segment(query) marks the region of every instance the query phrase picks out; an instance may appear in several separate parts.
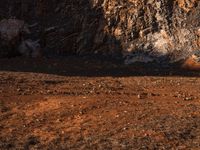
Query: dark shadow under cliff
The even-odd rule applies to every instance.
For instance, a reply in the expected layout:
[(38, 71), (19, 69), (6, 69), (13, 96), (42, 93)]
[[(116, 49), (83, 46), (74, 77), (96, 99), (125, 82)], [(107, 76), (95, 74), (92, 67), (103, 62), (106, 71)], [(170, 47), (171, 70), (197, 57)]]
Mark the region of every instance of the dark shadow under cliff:
[(43, 58), (39, 59), (25, 59), (20, 58), (4, 59), (0, 59), (0, 72), (8, 71), (15, 72), (22, 72), (37, 73), (57, 75), (62, 76), (81, 77), (109, 77), (107, 76), (116, 77), (150, 76), (154, 76), (161, 77), (163, 76), (168, 77), (174, 76), (183, 77), (199, 77), (200, 73), (198, 72), (190, 71), (181, 69), (177, 66), (170, 66), (163, 68), (160, 67), (159, 64), (154, 64), (154, 63), (143, 65), (145, 64), (124, 65), (121, 61), (117, 60), (114, 61), (109, 59), (105, 59), (94, 57), (83, 57), (71, 56), (69, 57), (63, 57), (47, 59)]

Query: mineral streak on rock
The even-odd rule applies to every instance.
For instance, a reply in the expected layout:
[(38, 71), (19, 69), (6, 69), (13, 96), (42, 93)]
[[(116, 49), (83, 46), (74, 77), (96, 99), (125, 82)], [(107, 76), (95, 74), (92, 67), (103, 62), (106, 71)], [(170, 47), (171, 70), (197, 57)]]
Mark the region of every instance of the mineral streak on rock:
[[(153, 57), (158, 58), (169, 57), (169, 62), (176, 62), (189, 57), (193, 55), (195, 50), (200, 50), (200, 1), (196, 0), (113, 0), (77, 0), (71, 1), (61, 0), (57, 1), (53, 0), (44, 0), (38, 1), (26, 1), (26, 4), (22, 5), (15, 3), (4, 2), (6, 7), (1, 9), (4, 10), (10, 8), (10, 15), (14, 16), (18, 18), (23, 19), (27, 22), (31, 22), (38, 21), (43, 28), (59, 27), (54, 32), (49, 34), (46, 38), (48, 48), (54, 51), (60, 50), (59, 54), (67, 53), (86, 54), (93, 54), (116, 57), (121, 54), (126, 58), (128, 57), (131, 62), (135, 62), (135, 60), (131, 60), (131, 56), (136, 53), (144, 53)], [(129, 64), (128, 60), (125, 61)], [(13, 13), (17, 11), (19, 13)], [(21, 14), (17, 16), (15, 14)], [(32, 17), (27, 17), (27, 15)]]

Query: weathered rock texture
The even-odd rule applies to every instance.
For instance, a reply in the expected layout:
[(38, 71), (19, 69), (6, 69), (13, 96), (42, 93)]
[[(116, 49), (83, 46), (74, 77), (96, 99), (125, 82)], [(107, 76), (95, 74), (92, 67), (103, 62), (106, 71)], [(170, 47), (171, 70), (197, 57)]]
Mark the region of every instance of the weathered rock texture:
[(200, 50), (200, 1), (196, 0), (38, 0), (40, 1), (32, 0), (23, 0), (13, 1), (1, 0), (5, 4), (0, 6), (1, 17), (16, 17), (24, 20), (30, 24), (38, 23), (38, 27), (31, 32), (41, 31), (35, 37), (39, 36), (45, 44), (45, 53), (60, 54), (62, 55), (71, 53), (78, 54), (94, 54), (117, 57), (121, 54), (127, 57), (127, 63), (131, 62), (131, 57), (138, 53), (142, 53), (146, 54), (152, 58), (171, 61), (177, 61), (185, 58), (195, 51)]

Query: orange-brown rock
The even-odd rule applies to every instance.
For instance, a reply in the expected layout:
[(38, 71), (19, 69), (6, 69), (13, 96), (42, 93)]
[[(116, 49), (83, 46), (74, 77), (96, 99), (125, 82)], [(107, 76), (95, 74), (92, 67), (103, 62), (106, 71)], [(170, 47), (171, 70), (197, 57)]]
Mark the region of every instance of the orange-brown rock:
[(182, 68), (187, 70), (200, 71), (200, 62), (197, 61), (195, 56), (192, 56), (187, 59), (185, 61), (182, 65)]

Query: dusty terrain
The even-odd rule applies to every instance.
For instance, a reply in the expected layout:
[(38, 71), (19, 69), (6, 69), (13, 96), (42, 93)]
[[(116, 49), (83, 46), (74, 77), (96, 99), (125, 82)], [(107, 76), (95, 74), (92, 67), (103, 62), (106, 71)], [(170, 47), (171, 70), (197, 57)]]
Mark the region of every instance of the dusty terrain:
[(17, 58), (0, 60), (0, 149), (96, 149), (200, 149), (200, 81), (198, 72), (189, 72), (172, 68), (165, 68), (160, 71), (157, 67), (139, 66), (141, 65), (123, 66), (118, 62), (100, 61), (91, 59), (69, 58), (46, 59), (36, 60)]

